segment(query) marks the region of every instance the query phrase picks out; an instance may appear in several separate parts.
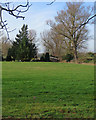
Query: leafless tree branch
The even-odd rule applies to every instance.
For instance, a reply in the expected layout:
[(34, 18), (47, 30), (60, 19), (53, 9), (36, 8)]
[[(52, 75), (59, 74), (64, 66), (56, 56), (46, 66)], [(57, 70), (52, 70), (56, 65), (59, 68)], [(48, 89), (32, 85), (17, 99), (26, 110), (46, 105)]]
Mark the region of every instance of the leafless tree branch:
[[(20, 5), (16, 6), (15, 8), (13, 3), (13, 7), (9, 5), (13, 2), (6, 2), (6, 3), (2, 3), (0, 2), (0, 30), (2, 30), (2, 29), (6, 31), (7, 34), (8, 40), (10, 40), (10, 38), (9, 38), (9, 32), (13, 31), (12, 29), (11, 31), (8, 31), (8, 28), (7, 28), (7, 23), (6, 23), (7, 21), (4, 21), (2, 17), (2, 11), (5, 11), (9, 13), (9, 15), (11, 15), (14, 16), (15, 18), (21, 18), (24, 19), (25, 17), (21, 15), (20, 15), (21, 13), (27, 12), (30, 7), (32, 4), (29, 4), (29, 1), (27, 0), (27, 3), (25, 5), (20, 4)], [(24, 7), (25, 9), (23, 9)], [(15, 29), (14, 30), (15, 30)]]
[(50, 3), (46, 5), (52, 5), (56, 0), (55, 0)]
[[(5, 4), (6, 7), (1, 6), (3, 5), (0, 6), (1, 10), (1, 12), (4, 11), (8, 12), (9, 14), (17, 18), (23, 18), (24, 20), (25, 17), (18, 14), (23, 13), (27, 11), (28, 11), (28, 10), (32, 4), (31, 3), (30, 5), (28, 0), (27, 1), (26, 5), (21, 5), (21, 4), (15, 7), (13, 5), (13, 8), (10, 8), (10, 2), (6, 3)], [(22, 10), (22, 8), (27, 8), (24, 10)], [(15, 12), (15, 13), (14, 14), (14, 12)], [(16, 12), (17, 12), (17, 13), (16, 14)]]
[(87, 21), (83, 23), (74, 31), (73, 36), (80, 28), (88, 23), (89, 23), (89, 21), (93, 19), (95, 16), (96, 18), (96, 14), (94, 15), (87, 20)]

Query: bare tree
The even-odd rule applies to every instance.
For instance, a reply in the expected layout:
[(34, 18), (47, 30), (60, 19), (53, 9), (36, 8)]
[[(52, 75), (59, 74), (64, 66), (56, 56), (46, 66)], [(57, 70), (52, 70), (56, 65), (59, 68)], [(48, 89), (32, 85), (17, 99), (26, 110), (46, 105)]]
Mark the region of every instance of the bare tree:
[(28, 31), (28, 37), (31, 43), (35, 43), (36, 41), (36, 31), (32, 29)]
[[(10, 32), (12, 31), (8, 31), (7, 25), (7, 23), (8, 25), (7, 20), (3, 20), (3, 14), (2, 16), (3, 11), (5, 11), (10, 15), (14, 16), (16, 18), (20, 18), (24, 19), (25, 17), (20, 14), (27, 12), (31, 5), (32, 5), (31, 3), (30, 5), (28, 0), (27, 1), (25, 5), (20, 4), (16, 6), (13, 4), (11, 3), (13, 2), (4, 2), (6, 3), (0, 2), (0, 30), (4, 29), (6, 31), (8, 39), (9, 39), (9, 32)], [(50, 5), (53, 4), (56, 0), (53, 1), (46, 5)]]
[(7, 41), (7, 37), (2, 37), (2, 55), (3, 57), (7, 57), (9, 47), (10, 49), (12, 45), (10, 42), (11, 41)]
[[(88, 6), (86, 9), (83, 5), (83, 3), (76, 3), (68, 2), (70, 3), (65, 3), (67, 4), (67, 8), (66, 10), (62, 10), (59, 12), (57, 12), (57, 16), (55, 17), (56, 23), (54, 23), (51, 21), (48, 22), (48, 23), (51, 27), (52, 29), (56, 31), (63, 36), (64, 36), (65, 39), (64, 40), (66, 44), (67, 48), (68, 48), (69, 45), (69, 52), (73, 52), (76, 64), (78, 61), (78, 57), (77, 52), (78, 54), (78, 49), (82, 48), (84, 44), (88, 39), (88, 30), (85, 25), (87, 24), (82, 24), (86, 22), (91, 15), (92, 14), (91, 7)], [(79, 26), (82, 25), (82, 27)]]
[(2, 29), (6, 31), (7, 32), (8, 40), (9, 38), (9, 32), (11, 31), (8, 31), (7, 24), (7, 20), (3, 20), (3, 14), (2, 16), (3, 11), (5, 11), (10, 15), (14, 16), (16, 18), (20, 18), (24, 19), (25, 17), (20, 14), (27, 12), (28, 10), (31, 5), (29, 4), (28, 0), (27, 1), (26, 5), (24, 5), (20, 4), (16, 6), (13, 4), (14, 5), (10, 5), (13, 3), (10, 2), (0, 3), (0, 30), (2, 30)]
[(45, 47), (45, 51), (48, 52), (53, 55), (54, 53), (54, 46), (52, 42), (51, 36), (49, 34), (51, 33), (48, 31), (43, 31), (45, 32), (41, 33), (41, 38), (42, 42)]
[(63, 41), (64, 38), (59, 34), (54, 31), (50, 30), (51, 31), (45, 31), (41, 34), (41, 38), (44, 46), (45, 46), (46, 51), (50, 53), (51, 55), (59, 57), (61, 61), (62, 56), (64, 53), (63, 54), (64, 50), (64, 39)]
[[(89, 22), (90, 21), (94, 18), (96, 17), (96, 12), (95, 14), (88, 18), (84, 23), (80, 24), (78, 28), (74, 31), (74, 33), (84, 25), (88, 24)], [(46, 5), (51, 5), (55, 2), (57, 1), (55, 0), (50, 3)], [(82, 0), (82, 2), (83, 2), (83, 1)], [(95, 9), (95, 8), (94, 7), (94, 9)]]
[(8, 38), (4, 35), (5, 34), (0, 32), (0, 48), (1, 54), (0, 55), (3, 55), (1, 56), (6, 57), (8, 52), (8, 49), (12, 46), (11, 42), (6, 39)]

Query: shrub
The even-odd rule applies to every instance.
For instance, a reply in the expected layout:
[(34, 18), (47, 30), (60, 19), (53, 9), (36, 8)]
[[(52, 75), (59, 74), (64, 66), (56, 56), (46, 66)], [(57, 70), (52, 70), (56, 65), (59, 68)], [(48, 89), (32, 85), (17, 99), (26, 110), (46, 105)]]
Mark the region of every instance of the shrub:
[(50, 62), (50, 58), (49, 53), (45, 53), (47, 54), (43, 54), (40, 59), (40, 61), (46, 62)]
[(40, 59), (40, 61), (45, 61), (45, 55), (43, 54)]
[(9, 55), (6, 57), (6, 61), (12, 61), (11, 55), (10, 57)]
[(46, 53), (45, 56), (45, 60), (46, 62), (50, 62), (50, 58), (49, 53)]
[(69, 62), (75, 57), (71, 54), (66, 54), (64, 60), (65, 58), (66, 62)]
[(86, 63), (88, 63), (92, 61), (93, 59), (93, 57), (88, 57), (83, 61)]

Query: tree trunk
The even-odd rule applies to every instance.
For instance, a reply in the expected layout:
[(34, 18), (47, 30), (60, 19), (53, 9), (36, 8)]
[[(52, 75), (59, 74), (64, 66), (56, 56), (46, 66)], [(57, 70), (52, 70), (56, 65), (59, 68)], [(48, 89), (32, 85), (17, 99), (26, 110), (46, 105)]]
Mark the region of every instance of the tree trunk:
[(60, 55), (59, 57), (60, 63), (62, 61), (62, 57)]
[(74, 55), (75, 63), (78, 63), (78, 59), (77, 50), (75, 46), (74, 51)]

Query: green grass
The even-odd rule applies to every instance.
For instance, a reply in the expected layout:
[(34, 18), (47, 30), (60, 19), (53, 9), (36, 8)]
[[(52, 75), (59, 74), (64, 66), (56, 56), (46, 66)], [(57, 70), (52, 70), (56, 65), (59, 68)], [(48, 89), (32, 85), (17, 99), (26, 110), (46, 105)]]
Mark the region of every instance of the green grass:
[(75, 64), (65, 63), (39, 63), (31, 62), (27, 63), (23, 62), (4, 62), (2, 63), (3, 69), (2, 71), (3, 75), (2, 83), (3, 99), (3, 104), (2, 108), (3, 118), (11, 117), (18, 118), (70, 118), (93, 118), (94, 116), (94, 66), (88, 65)]

